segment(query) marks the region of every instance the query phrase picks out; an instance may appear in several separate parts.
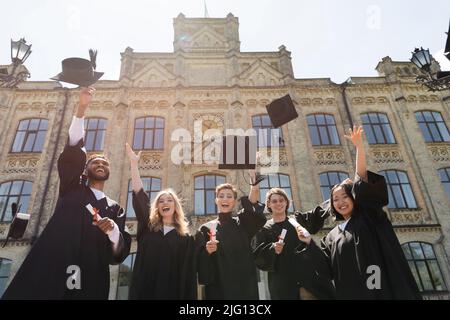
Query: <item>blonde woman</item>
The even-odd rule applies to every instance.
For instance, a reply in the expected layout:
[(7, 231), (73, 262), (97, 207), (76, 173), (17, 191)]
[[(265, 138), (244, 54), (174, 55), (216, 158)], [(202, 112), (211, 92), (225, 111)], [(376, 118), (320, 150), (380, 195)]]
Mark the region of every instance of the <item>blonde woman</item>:
[(131, 163), (131, 170), (133, 193), (133, 206), (138, 222), (137, 238), (138, 246), (133, 272), (130, 294), (130, 299), (159, 299), (172, 300), (197, 298), (196, 277), (194, 261), (194, 242), (188, 231), (188, 225), (179, 198), (172, 189), (166, 189), (159, 192), (149, 207), (149, 197), (144, 191), (138, 168), (141, 151), (136, 155), (127, 143), (127, 153)]

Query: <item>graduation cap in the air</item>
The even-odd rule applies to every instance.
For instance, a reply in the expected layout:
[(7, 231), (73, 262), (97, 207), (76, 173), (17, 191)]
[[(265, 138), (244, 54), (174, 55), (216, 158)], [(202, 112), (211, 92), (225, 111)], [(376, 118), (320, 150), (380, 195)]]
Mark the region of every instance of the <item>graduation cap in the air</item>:
[(10, 238), (17, 239), (22, 238), (24, 234), (29, 220), (30, 218), (30, 214), (17, 212), (20, 210), (20, 204), (19, 207), (16, 203), (12, 203), (11, 207), (13, 219), (9, 229), (8, 234), (5, 241), (3, 245), (3, 247), (5, 247), (9, 239)]
[(298, 117), (298, 113), (296, 111), (295, 107), (289, 94), (288, 94), (280, 98), (273, 100), (270, 104), (266, 106), (267, 111), (272, 123), (274, 128), (277, 128), (281, 126)]
[(62, 72), (50, 79), (66, 82), (84, 87), (87, 87), (97, 82), (104, 73), (95, 71), (96, 67), (96, 61), (97, 51), (89, 49), (90, 60), (79, 58), (74, 57), (65, 59), (62, 62)]
[(227, 135), (222, 138), (222, 145), (219, 165), (219, 169), (255, 169), (256, 165), (256, 158), (257, 144), (256, 135)]

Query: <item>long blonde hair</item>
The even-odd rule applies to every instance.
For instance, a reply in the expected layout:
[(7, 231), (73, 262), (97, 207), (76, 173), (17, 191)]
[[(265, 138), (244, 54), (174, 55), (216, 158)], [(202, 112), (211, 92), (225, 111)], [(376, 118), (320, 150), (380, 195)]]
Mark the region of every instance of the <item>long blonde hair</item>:
[(161, 215), (158, 209), (158, 202), (162, 195), (168, 195), (172, 197), (174, 201), (175, 206), (174, 215), (173, 213), (174, 226), (178, 234), (185, 235), (189, 233), (188, 224), (183, 209), (181, 205), (181, 201), (175, 192), (175, 191), (169, 188), (160, 191), (152, 202), (150, 208), (149, 220), (148, 227), (153, 231), (159, 231), (163, 229), (163, 220)]

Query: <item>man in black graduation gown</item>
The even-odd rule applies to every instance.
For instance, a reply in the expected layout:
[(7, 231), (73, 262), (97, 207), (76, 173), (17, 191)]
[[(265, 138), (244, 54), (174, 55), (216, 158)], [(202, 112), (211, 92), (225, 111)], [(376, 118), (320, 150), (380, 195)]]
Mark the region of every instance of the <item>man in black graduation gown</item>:
[[(234, 195), (234, 199), (224, 205), (224, 200), (220, 198), (223, 191), (221, 184), (216, 189), (216, 201), (219, 211), (219, 218), (202, 225), (196, 236), (198, 252), (197, 259), (198, 282), (205, 285), (205, 299), (210, 300), (258, 300), (257, 272), (252, 253), (251, 241), (256, 232), (264, 226), (266, 219), (263, 212), (264, 206), (257, 201), (257, 186), (252, 186), (249, 197), (241, 197), (242, 208), (235, 218), (231, 212), (234, 208), (236, 197), (236, 191), (230, 184), (226, 184), (225, 191)], [(211, 235), (216, 238), (217, 243), (211, 240)], [(215, 229), (215, 234), (210, 233)], [(256, 180), (253, 172), (253, 180)]]
[[(131, 238), (125, 230), (125, 212), (116, 202), (105, 196), (102, 190), (105, 182), (109, 176), (109, 163), (105, 157), (100, 155), (91, 157), (86, 165), (86, 153), (83, 147), (84, 128), (83, 130), (84, 113), (92, 98), (93, 88), (83, 88), (80, 94), (80, 100), (76, 115), (73, 119), (69, 131), (69, 141), (58, 160), (58, 171), (60, 179), (59, 196), (55, 211), (46, 227), (34, 245), (4, 294), (3, 299), (108, 299), (110, 281), (109, 264), (120, 264), (129, 254)], [(86, 169), (88, 181), (82, 173)], [(95, 216), (91, 212), (98, 212)]]

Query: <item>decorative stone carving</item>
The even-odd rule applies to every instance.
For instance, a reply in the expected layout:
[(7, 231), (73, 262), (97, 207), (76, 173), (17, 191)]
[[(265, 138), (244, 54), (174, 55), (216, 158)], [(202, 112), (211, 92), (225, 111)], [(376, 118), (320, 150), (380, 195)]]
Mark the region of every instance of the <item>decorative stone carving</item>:
[(218, 127), (218, 129), (223, 130), (224, 126), (224, 114), (222, 113), (194, 113), (193, 116), (194, 121), (200, 120), (204, 121), (209, 120), (207, 121), (212, 121), (216, 123)]
[[(287, 153), (284, 147), (279, 147), (277, 153), (272, 152), (272, 148), (259, 148), (260, 157), (261, 157), (260, 161), (258, 165), (261, 167), (269, 167), (278, 163), (279, 166), (288, 166), (288, 162)], [(278, 159), (274, 159), (274, 158), (277, 154), (278, 155)]]
[(375, 163), (395, 163), (404, 162), (404, 160), (400, 151), (399, 147), (396, 145), (392, 146), (386, 145), (381, 145), (379, 146), (371, 146), (369, 151), (372, 156), (371, 158), (372, 158)]
[(3, 222), (1, 223), (0, 224), (0, 237), (1, 239), (5, 239), (8, 231), (9, 229), (10, 223), (7, 223)]
[(5, 173), (26, 173), (35, 172), (39, 162), (41, 154), (39, 153), (18, 153), (16, 154), (8, 154), (6, 161), (6, 168), (2, 171)]
[(339, 147), (315, 147), (314, 150), (314, 154), (316, 161), (318, 165), (326, 165), (341, 164), (345, 164), (345, 157), (343, 152), (341, 148)]
[(431, 155), (435, 161), (443, 162), (450, 161), (450, 143), (429, 143), (427, 146), (429, 151)]
[(410, 210), (392, 210), (390, 213), (391, 218), (391, 222), (394, 224), (420, 224), (424, 223), (423, 215), (421, 210), (416, 211)]
[(130, 235), (135, 235), (137, 231), (137, 221), (133, 220), (127, 220), (126, 223), (126, 228), (127, 228)]
[(158, 170), (162, 169), (161, 162), (163, 154), (163, 151), (147, 151), (143, 150), (141, 157), (141, 160), (139, 164), (140, 169), (147, 170)]

